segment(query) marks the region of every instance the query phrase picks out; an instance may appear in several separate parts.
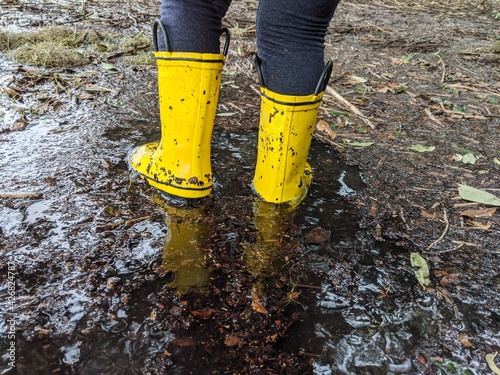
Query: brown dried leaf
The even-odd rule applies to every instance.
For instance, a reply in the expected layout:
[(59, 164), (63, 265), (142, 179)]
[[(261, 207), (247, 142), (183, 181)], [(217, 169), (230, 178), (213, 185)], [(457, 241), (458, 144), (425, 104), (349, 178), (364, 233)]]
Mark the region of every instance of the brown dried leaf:
[(332, 130), (330, 125), (325, 121), (324, 120), (320, 120), (316, 125), (316, 127), (318, 130), (319, 131), (326, 134), (331, 140), (334, 140), (337, 136), (337, 134)]
[(191, 311), (191, 314), (196, 317), (204, 319), (208, 319), (214, 314), (215, 310), (211, 309), (208, 309), (204, 310), (197, 310)]
[(183, 337), (179, 338), (175, 338), (175, 339), (171, 341), (171, 343), (178, 346), (185, 347), (195, 346), (196, 344), (196, 343), (192, 338), (188, 337)]
[(19, 119), (15, 121), (12, 127), (12, 130), (15, 131), (19, 131), (23, 130), (28, 126), (28, 122), (26, 120), (22, 119)]
[(82, 94), (78, 96), (78, 99), (81, 100), (90, 100), (94, 98), (94, 95), (89, 93), (85, 93), (87, 94)]
[(471, 218), (490, 217), (494, 215), (497, 209), (498, 208), (483, 208), (485, 209), (473, 210), (468, 210), (464, 211), (459, 215), (463, 216), (466, 216)]
[(90, 92), (111, 92), (112, 90), (108, 88), (92, 84), (89, 84), (84, 87), (85, 91)]
[(252, 295), (252, 302), (251, 306), (254, 311), (264, 314), (268, 314), (268, 312), (266, 308), (263, 305), (260, 298), (254, 293)]
[(468, 223), (470, 226), (477, 229), (488, 230), (491, 228), (492, 224), (492, 222), (489, 222), (485, 223), (485, 224), (473, 221), (472, 221)]
[(4, 87), (4, 90), (8, 97), (13, 98), (17, 98), (19, 96), (19, 92), (12, 88), (8, 87)]
[(459, 336), (460, 341), (464, 347), (473, 347), (473, 345), (470, 341), (470, 340), (469, 336), (465, 333), (460, 333)]
[(436, 219), (440, 218), (440, 215), (424, 210), (421, 211), (421, 216), (428, 219)]
[(227, 334), (224, 341), (224, 344), (229, 347), (238, 346), (243, 341), (235, 334)]

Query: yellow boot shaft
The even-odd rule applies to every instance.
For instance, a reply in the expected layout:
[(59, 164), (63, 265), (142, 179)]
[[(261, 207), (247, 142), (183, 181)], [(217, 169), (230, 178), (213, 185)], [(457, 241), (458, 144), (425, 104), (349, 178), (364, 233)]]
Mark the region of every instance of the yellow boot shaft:
[(158, 71), (158, 84), (161, 126), (161, 142), (144, 145), (134, 150), (130, 158), (131, 166), (147, 179), (151, 185), (166, 193), (186, 198), (200, 198), (210, 194), (212, 186), (211, 153), (210, 144), (218, 100), (222, 70), (226, 56), (220, 54), (211, 54), (168, 52), (156, 52)]
[(317, 114), (322, 98), (323, 93), (304, 96), (292, 96), (275, 93), (263, 87), (261, 91), (261, 111), (259, 127), (257, 160), (253, 183), (256, 191), (265, 201), (273, 203), (293, 203), (302, 199), (305, 195), (311, 180), (310, 170), (307, 159), (313, 132), (315, 127)]

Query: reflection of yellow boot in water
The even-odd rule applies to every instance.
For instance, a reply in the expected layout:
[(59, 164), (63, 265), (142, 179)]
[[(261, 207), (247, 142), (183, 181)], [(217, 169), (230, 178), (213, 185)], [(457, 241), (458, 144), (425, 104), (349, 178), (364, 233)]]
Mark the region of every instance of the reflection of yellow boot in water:
[[(219, 93), (222, 71), (226, 56), (229, 39), (226, 28), (226, 43), (223, 54), (176, 52), (158, 52), (157, 30), (159, 26), (164, 35), (164, 40), (169, 41), (163, 23), (159, 19), (155, 24), (153, 35), (158, 69), (158, 85), (160, 106), (161, 138), (159, 142), (146, 144), (133, 150), (129, 159), (131, 167), (147, 180), (150, 185), (165, 193), (184, 198), (203, 198), (211, 193), (213, 180), (211, 166), (211, 139)], [(171, 48), (167, 44), (167, 51)]]
[(260, 67), (260, 60), (256, 57), (256, 66), (261, 82), (261, 109), (258, 140), (258, 152), (253, 185), (256, 191), (265, 201), (273, 203), (288, 203), (292, 206), (298, 205), (304, 198), (311, 181), (311, 167), (306, 163), (316, 121), (317, 112), (323, 96), (323, 92), (330, 75), (332, 66), (330, 61), (325, 67), (314, 94), (303, 96), (285, 95), (273, 92), (265, 87), (264, 79)]
[(278, 205), (266, 202), (259, 199), (254, 202), (253, 211), (253, 221), (257, 231), (257, 239), (255, 244), (246, 246), (244, 250), (249, 271), (256, 279), (254, 286), (254, 295), (261, 297), (264, 293), (266, 283), (278, 282), (280, 277), (285, 271), (290, 253), (290, 247), (294, 245), (290, 238), (289, 233), (290, 225), (292, 221), (294, 208), (284, 205)]
[(163, 255), (163, 268), (168, 272), (172, 272), (173, 276), (173, 281), (169, 284), (180, 294), (185, 294), (191, 292), (203, 294), (205, 293), (210, 282), (210, 271), (207, 269), (205, 257), (203, 250), (207, 248), (210, 232), (210, 227), (206, 220), (207, 217), (203, 208), (181, 208), (165, 205), (159, 197), (157, 202), (165, 208), (166, 216), (166, 222), (168, 226), (168, 234), (165, 240), (165, 245)]

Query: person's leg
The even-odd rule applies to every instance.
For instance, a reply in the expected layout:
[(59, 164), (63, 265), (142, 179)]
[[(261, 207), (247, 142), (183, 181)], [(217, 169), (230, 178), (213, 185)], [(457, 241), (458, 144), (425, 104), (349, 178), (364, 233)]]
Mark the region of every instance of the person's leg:
[(307, 162), (307, 158), (316, 120), (316, 116), (331, 69), (331, 65), (324, 66), (324, 37), (339, 0), (260, 0), (257, 16), (257, 42), (258, 50), (257, 67), (261, 81), (261, 111), (259, 129), (257, 161), (253, 183), (254, 189), (266, 202), (297, 204), (304, 198), (311, 180), (310, 168)]
[(222, 20), (232, 0), (163, 0), (161, 7), (161, 19), (166, 28), (170, 43), (171, 51), (184, 52), (219, 53), (219, 39)]
[[(161, 135), (160, 141), (138, 147), (130, 154), (130, 165), (154, 187), (166, 194), (184, 198), (202, 198), (210, 194), (213, 182), (211, 166), (211, 139), (219, 93), (223, 65), (225, 61), (225, 48), (222, 54), (219, 49), (219, 42), (221, 21), (231, 0), (162, 0), (161, 19), (155, 23), (155, 38), (168, 37), (168, 46), (160, 41), (154, 45), (160, 49), (155, 52), (158, 69), (158, 86), (160, 107)], [(230, 38), (226, 34), (226, 44)]]
[(307, 95), (313, 93), (324, 66), (324, 40), (329, 23), (340, 0), (260, 0), (256, 25), (258, 54), (262, 63), (262, 70), (266, 87), (275, 92), (290, 95)]

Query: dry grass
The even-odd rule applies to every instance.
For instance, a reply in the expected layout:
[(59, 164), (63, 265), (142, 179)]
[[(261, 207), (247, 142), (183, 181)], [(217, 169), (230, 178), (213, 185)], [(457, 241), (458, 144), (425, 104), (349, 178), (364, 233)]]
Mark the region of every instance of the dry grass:
[(152, 52), (145, 52), (143, 53), (139, 53), (135, 55), (125, 56), (124, 57), (123, 62), (125, 66), (136, 66), (155, 65), (156, 61)]
[(45, 41), (37, 43), (26, 43), (17, 48), (10, 53), (15, 60), (21, 63), (44, 67), (44, 68), (77, 66), (86, 64), (88, 61), (85, 57), (75, 49), (57, 41)]
[(119, 55), (138, 55), (136, 56), (125, 56), (127, 65), (150, 65), (152, 58), (144, 51), (150, 49), (152, 44), (149, 37), (141, 32), (131, 37), (120, 38), (116, 36), (104, 35), (94, 31), (87, 32), (64, 26), (54, 26), (27, 33), (15, 33), (0, 30), (0, 51), (5, 51), (14, 59), (20, 63), (44, 67), (44, 68), (77, 66), (86, 64), (90, 61), (78, 50), (85, 48), (99, 52), (108, 53), (120, 49)]
[(374, 4), (388, 7), (406, 9), (404, 8), (409, 8), (417, 10), (432, 10), (444, 13), (467, 14), (490, 14), (493, 12), (500, 12), (500, 0), (347, 0), (352, 3), (357, 3)]

